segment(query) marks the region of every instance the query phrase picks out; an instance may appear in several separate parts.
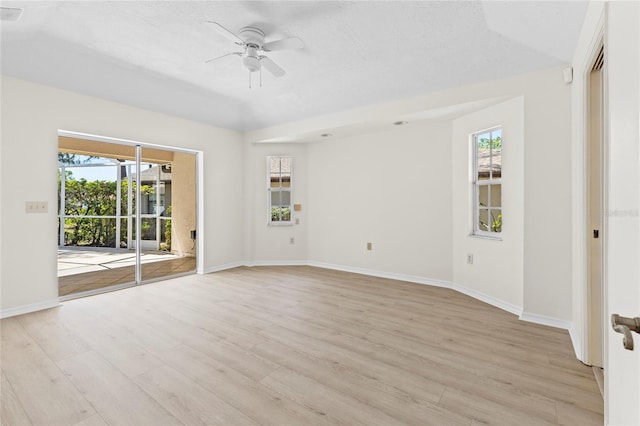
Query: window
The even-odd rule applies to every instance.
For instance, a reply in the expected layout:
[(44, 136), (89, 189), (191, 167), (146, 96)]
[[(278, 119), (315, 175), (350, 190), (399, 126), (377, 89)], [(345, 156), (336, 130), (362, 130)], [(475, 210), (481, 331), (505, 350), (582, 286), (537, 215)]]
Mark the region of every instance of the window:
[(474, 225), (473, 235), (500, 238), (503, 220), (502, 211), (502, 176), (501, 172), (502, 158), (502, 128), (495, 128), (473, 134), (473, 173), (474, 205), (473, 209)]
[(291, 187), (292, 157), (267, 157), (268, 183), (269, 217), (268, 224), (282, 224), (291, 225)]

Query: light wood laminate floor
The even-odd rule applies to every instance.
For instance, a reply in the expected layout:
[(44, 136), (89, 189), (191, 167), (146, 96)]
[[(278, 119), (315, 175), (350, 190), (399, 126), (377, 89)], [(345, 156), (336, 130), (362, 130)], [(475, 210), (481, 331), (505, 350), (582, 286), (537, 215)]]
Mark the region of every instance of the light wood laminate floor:
[(309, 267), (246, 267), (205, 275), (194, 275), (67, 302), (58, 308), (2, 320), (1, 376), (1, 424), (6, 425), (168, 425), (172, 424), (289, 425), (361, 424), (372, 425), (466, 425), (603, 424), (603, 402), (591, 369), (575, 359), (567, 331), (521, 322), (517, 317), (452, 290)]

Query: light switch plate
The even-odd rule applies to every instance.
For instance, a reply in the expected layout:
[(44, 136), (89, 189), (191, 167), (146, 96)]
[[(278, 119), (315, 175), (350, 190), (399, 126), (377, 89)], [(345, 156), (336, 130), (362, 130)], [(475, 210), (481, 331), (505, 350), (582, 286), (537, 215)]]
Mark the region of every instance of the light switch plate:
[(48, 211), (48, 202), (46, 201), (27, 201), (25, 204), (25, 209), (26, 213), (30, 214), (33, 213), (47, 213)]

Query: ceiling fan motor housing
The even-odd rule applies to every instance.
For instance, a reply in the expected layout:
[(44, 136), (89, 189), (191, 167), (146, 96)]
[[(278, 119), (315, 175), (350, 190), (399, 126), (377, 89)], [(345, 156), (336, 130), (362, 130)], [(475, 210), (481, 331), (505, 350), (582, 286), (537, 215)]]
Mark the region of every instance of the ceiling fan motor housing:
[(246, 47), (242, 60), (244, 67), (250, 71), (248, 72), (255, 72), (260, 70), (260, 61), (258, 51), (263, 47), (265, 35), (263, 31), (254, 27), (245, 27), (240, 30), (240, 37), (245, 41)]
[(265, 35), (263, 31), (257, 28), (253, 27), (245, 27), (240, 30), (239, 34), (246, 44), (250, 46), (255, 45), (259, 50), (264, 44)]

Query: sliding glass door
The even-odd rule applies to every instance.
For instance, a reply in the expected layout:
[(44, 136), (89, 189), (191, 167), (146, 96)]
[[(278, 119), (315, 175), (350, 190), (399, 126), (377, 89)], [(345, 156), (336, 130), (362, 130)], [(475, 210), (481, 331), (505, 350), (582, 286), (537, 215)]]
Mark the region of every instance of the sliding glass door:
[(63, 298), (71, 298), (133, 285), (174, 275), (195, 272), (196, 267), (195, 234), (196, 225), (195, 174), (195, 154), (152, 148), (110, 143), (59, 136), (58, 211), (58, 233), (59, 237), (58, 262), (59, 295)]
[[(126, 171), (130, 171), (133, 164), (129, 161), (95, 155), (61, 152), (58, 157), (59, 164), (58, 181), (58, 236), (59, 240), (58, 259), (59, 296), (98, 290), (102, 288), (126, 284), (134, 281), (135, 254), (130, 251), (133, 236), (129, 213), (135, 201), (128, 188)], [(133, 147), (125, 147), (130, 156), (135, 156)]]
[(143, 281), (159, 279), (164, 277), (196, 270), (196, 193), (195, 154), (172, 152), (170, 163), (154, 149), (142, 147), (142, 159), (155, 159), (155, 162), (142, 163), (140, 174), (141, 192), (141, 238), (142, 258), (148, 260), (142, 263), (141, 272)]

